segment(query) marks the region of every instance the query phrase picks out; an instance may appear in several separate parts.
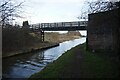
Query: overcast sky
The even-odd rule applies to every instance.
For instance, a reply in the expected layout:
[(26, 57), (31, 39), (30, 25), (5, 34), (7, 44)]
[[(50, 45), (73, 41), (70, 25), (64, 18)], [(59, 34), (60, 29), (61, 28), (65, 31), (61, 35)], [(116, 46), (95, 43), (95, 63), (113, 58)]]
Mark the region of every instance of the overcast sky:
[(28, 20), (30, 24), (36, 23), (51, 22), (59, 22), (74, 21), (78, 21), (79, 19), (77, 18), (80, 14), (83, 4), (85, 0), (25, 0), (23, 9), (24, 12), (21, 14), (26, 18), (22, 19), (20, 19), (16, 21), (22, 22), (24, 20)]
[[(86, 1), (93, 1), (95, 0), (18, 0), (21, 1), (26, 1), (22, 4), (24, 5), (22, 9), (23, 9), (24, 12), (20, 14), (22, 14), (22, 16), (26, 17), (23, 19), (17, 19), (16, 22), (20, 23), (21, 25), (23, 21), (28, 20), (30, 24), (38, 23), (51, 22), (61, 22), (74, 21), (78, 21), (80, 20), (76, 17), (80, 16), (81, 12), (82, 9), (86, 7), (87, 6), (83, 6), (85, 2)], [(114, 1), (116, 0), (112, 0)]]
[[(63, 22), (74, 21), (78, 21), (80, 20), (76, 17), (80, 16), (82, 8), (83, 9), (85, 9), (86, 5), (85, 7), (85, 1), (96, 1), (94, 0), (18, 0), (21, 1), (26, 1), (22, 4), (24, 5), (22, 9), (23, 9), (23, 11), (25, 12), (21, 13), (23, 17), (26, 17), (23, 19), (17, 19), (16, 22), (21, 25), (22, 25), (22, 22), (28, 20), (29, 22), (29, 24), (43, 23), (58, 22)], [(86, 32), (81, 32), (81, 33), (86, 35)], [(117, 1), (115, 0), (109, 0), (112, 1)]]

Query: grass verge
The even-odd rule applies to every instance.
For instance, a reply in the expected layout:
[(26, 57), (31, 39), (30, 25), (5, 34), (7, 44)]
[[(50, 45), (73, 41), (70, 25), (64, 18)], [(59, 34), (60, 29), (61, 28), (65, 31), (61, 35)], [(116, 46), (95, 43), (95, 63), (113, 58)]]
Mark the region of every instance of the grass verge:
[[(110, 60), (110, 58), (106, 58), (101, 56), (96, 53), (89, 52), (84, 49), (86, 48), (85, 44), (81, 45), (76, 46), (78, 47), (73, 48), (65, 53), (55, 61), (54, 62), (50, 64), (46, 67), (40, 72), (37, 73), (33, 75), (28, 79), (33, 80), (34, 80), (35, 77), (37, 79), (35, 80), (39, 80), (44, 78), (48, 79), (47, 78), (57, 79), (62, 78), (119, 78), (119, 63), (115, 62)], [(80, 56), (82, 57), (79, 57)]]

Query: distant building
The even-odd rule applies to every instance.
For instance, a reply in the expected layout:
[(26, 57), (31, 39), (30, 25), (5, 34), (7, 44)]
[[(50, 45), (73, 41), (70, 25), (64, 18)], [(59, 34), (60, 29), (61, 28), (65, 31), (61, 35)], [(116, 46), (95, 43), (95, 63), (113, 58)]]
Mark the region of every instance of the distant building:
[(28, 22), (29, 21), (23, 21), (23, 26), (21, 27), (27, 29), (30, 28), (30, 26)]

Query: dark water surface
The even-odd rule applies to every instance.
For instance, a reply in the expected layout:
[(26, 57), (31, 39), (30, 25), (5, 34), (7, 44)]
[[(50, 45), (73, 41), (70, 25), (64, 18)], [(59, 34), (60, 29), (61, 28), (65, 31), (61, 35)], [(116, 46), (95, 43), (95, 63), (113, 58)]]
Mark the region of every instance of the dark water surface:
[(48, 64), (52, 62), (62, 55), (62, 54), (68, 50), (72, 49), (71, 48), (83, 43), (86, 42), (86, 38), (84, 37), (82, 38), (73, 40), (67, 41), (60, 43), (60, 45), (56, 47), (45, 50), (32, 53), (25, 54), (21, 55), (8, 58), (2, 60), (3, 64), (2, 62), (3, 77), (8, 78), (27, 78), (31, 76), (33, 74), (40, 71)]

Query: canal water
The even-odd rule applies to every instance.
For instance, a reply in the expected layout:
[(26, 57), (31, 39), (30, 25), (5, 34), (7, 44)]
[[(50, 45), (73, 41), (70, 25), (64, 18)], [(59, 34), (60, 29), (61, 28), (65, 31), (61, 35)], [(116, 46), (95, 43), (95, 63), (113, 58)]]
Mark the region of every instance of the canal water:
[(4, 59), (3, 60), (2, 67), (3, 73), (3, 77), (6, 78), (27, 78), (31, 76), (33, 74), (40, 71), (47, 65), (55, 60), (59, 57), (65, 52), (68, 50), (69, 50), (74, 47), (80, 44), (82, 44), (86, 42), (86, 38), (84, 37), (81, 38), (73, 40), (67, 41), (60, 43), (60, 45), (56, 47), (45, 50), (40, 51), (32, 53), (21, 55), (8, 58)]

